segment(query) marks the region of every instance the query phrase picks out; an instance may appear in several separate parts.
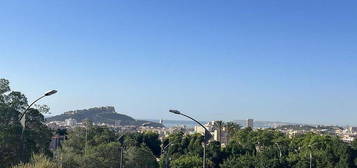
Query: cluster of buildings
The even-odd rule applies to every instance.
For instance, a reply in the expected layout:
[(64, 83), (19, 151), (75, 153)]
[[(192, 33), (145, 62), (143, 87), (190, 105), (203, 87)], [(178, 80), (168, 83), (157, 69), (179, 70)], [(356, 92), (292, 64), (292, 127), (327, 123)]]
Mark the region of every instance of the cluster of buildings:
[(67, 129), (79, 126), (84, 126), (84, 123), (80, 122), (77, 122), (77, 120), (72, 118), (70, 118), (63, 121), (53, 121), (46, 123), (47, 127), (48, 127), (54, 130), (59, 129)]
[[(284, 125), (273, 128), (286, 134), (290, 137), (295, 136), (301, 134), (312, 132), (318, 134), (322, 134), (335, 135), (340, 137), (343, 141), (347, 142), (351, 142), (357, 138), (357, 127), (350, 127), (344, 128), (336, 126), (324, 126), (316, 125), (318, 126), (302, 125)], [(187, 134), (191, 134), (198, 133), (204, 135), (205, 130), (202, 126), (198, 125), (193, 127), (188, 127), (184, 125), (179, 125), (171, 127), (154, 127), (145, 125), (145, 124), (137, 126), (133, 125), (121, 125), (119, 121), (114, 124), (98, 123), (92, 123), (95, 125), (102, 126), (106, 126), (115, 130), (119, 132), (145, 132), (150, 131), (155, 132), (159, 134), (160, 139), (164, 138), (175, 132), (183, 132)], [(221, 142), (222, 146), (225, 146), (228, 142), (228, 131), (226, 127), (222, 125), (220, 127), (221, 121), (211, 121), (204, 124), (204, 125), (211, 134), (213, 140)], [(85, 123), (79, 122), (73, 118), (69, 118), (64, 121), (52, 121), (47, 123), (47, 126), (53, 129), (71, 129), (77, 127), (85, 127)], [(245, 123), (245, 127), (254, 128), (254, 119), (247, 119)], [(64, 138), (56, 136), (54, 142), (57, 142), (57, 138)], [(160, 123), (163, 124), (163, 120), (160, 120)], [(264, 128), (255, 128), (258, 129), (266, 129)]]
[[(79, 122), (75, 119), (71, 118), (68, 119), (65, 119), (65, 121), (51, 121), (46, 123), (47, 127), (48, 127), (54, 130), (61, 129), (65, 129), (70, 130), (77, 127), (85, 127), (87, 123), (83, 122)], [(101, 126), (106, 126), (120, 132), (138, 132), (143, 128), (151, 128), (143, 125), (144, 126), (128, 125), (121, 125), (119, 120), (113, 124), (103, 123), (92, 123), (92, 125)], [(152, 128), (153, 130), (154, 129), (156, 128)]]
[[(187, 134), (192, 134), (197, 133), (204, 134), (205, 130), (200, 126), (188, 127), (184, 125), (178, 125), (171, 127), (157, 127), (147, 126), (144, 124), (139, 126), (131, 125), (122, 125), (121, 126), (119, 122), (115, 122), (115, 124), (97, 123), (92, 123), (95, 125), (102, 126), (106, 126), (115, 130), (119, 132), (145, 132), (149, 131), (154, 132), (159, 134), (160, 140), (168, 136), (173, 133), (178, 132), (183, 132)], [(228, 139), (227, 138), (228, 132), (226, 128), (222, 126), (219, 130), (216, 123), (219, 121), (211, 121), (204, 125), (213, 136), (211, 140), (220, 141), (223, 145), (227, 144)], [(65, 129), (69, 130), (78, 127), (85, 127), (85, 122), (78, 122), (76, 119), (70, 118), (63, 121), (52, 121), (45, 124), (50, 128), (54, 130), (61, 129)], [(247, 126), (253, 128), (253, 119), (249, 119), (245, 122)], [(57, 142), (58, 137), (56, 134), (54, 142)], [(160, 123), (163, 124), (163, 120), (160, 120)]]
[[(94, 125), (101, 126), (105, 126), (115, 130), (119, 132), (143, 132), (150, 131), (158, 133), (161, 138), (165, 137), (175, 132), (181, 131), (187, 133), (193, 133), (193, 128), (188, 127), (184, 125), (179, 125), (172, 127), (157, 127), (149, 126), (150, 124), (145, 123), (141, 125), (124, 125), (120, 124), (120, 121), (118, 121), (113, 124), (103, 123), (91, 123)], [(47, 122), (46, 125), (50, 128), (54, 130), (61, 129), (65, 129), (70, 130), (77, 127), (85, 127), (85, 123), (83, 122), (78, 122), (76, 119), (70, 118), (63, 121), (55, 121)], [(163, 122), (161, 119), (160, 123), (162, 124)]]
[[(309, 133), (311, 132), (316, 134), (325, 135), (331, 135), (340, 137), (340, 139), (348, 143), (349, 143), (356, 139), (357, 137), (357, 127), (345, 127), (345, 128), (337, 126), (328, 126), (318, 125), (314, 126), (308, 125), (281, 125), (273, 128), (286, 134), (290, 137), (292, 137), (301, 134)], [(209, 122), (204, 125), (212, 135), (213, 136), (212, 140), (219, 141), (221, 142), (222, 146), (226, 145), (228, 140), (227, 138), (228, 134), (226, 127), (222, 127), (221, 129), (218, 128), (216, 123), (220, 121), (212, 121), (210, 122)], [(265, 128), (254, 128), (254, 120), (252, 119), (247, 119), (245, 125), (245, 127), (249, 127), (253, 129), (267, 129)], [(203, 135), (204, 135), (205, 131), (201, 126), (198, 125), (194, 127), (194, 133), (199, 133)]]
[[(211, 121), (205, 124), (204, 125), (209, 132), (211, 133), (212, 137), (212, 139), (210, 140), (219, 141), (223, 147), (224, 146), (228, 143), (228, 137), (229, 131), (228, 133), (227, 127), (223, 126), (221, 122), (223, 121)], [(203, 135), (204, 135), (205, 131), (205, 130), (202, 126), (196, 125), (194, 128), (194, 132), (192, 133), (199, 133)], [(245, 126), (253, 129), (254, 125), (254, 120), (252, 119), (247, 119), (246, 122)]]
[(343, 141), (347, 142), (351, 142), (355, 139), (357, 138), (357, 127), (345, 127), (345, 128), (337, 126), (326, 126), (318, 125), (314, 126), (306, 125), (285, 125), (287, 126), (283, 126), (276, 128), (276, 129), (286, 134), (290, 137), (311, 132), (316, 134), (327, 135), (332, 135), (340, 137)]

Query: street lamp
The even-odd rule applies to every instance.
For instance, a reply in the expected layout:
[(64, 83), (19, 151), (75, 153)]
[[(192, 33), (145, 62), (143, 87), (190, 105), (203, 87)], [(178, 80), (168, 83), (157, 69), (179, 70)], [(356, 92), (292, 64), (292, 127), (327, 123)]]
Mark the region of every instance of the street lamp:
[(21, 115), (20, 114), (19, 120), (23, 128), (23, 132), (25, 128), (26, 116), (27, 111), (29, 110), (31, 106), (41, 99), (45, 97), (50, 96), (58, 92), (56, 91), (58, 90), (50, 90), (30, 104)]
[(205, 126), (195, 119), (189, 116), (184, 114), (177, 110), (169, 110), (169, 112), (179, 115), (181, 115), (188, 118), (192, 120), (198, 124), (202, 127), (203, 127), (205, 131), (204, 136), (203, 154), (203, 168), (207, 167), (206, 166), (206, 146), (208, 141), (212, 136), (211, 134)]
[(310, 150), (310, 168), (312, 168), (312, 154)]
[[(23, 135), (26, 125), (26, 115), (28, 111), (31, 107), (33, 105), (38, 101), (43, 98), (49, 96), (53, 95), (53, 94), (57, 93), (57, 90), (51, 90), (47, 92), (43, 95), (31, 103), (20, 116), (19, 119), (20, 122), (23, 128), (22, 131), (21, 135), (21, 139), (24, 140), (24, 136)], [(21, 158), (25, 160), (25, 144), (23, 141), (22, 149), (22, 153), (23, 157)]]

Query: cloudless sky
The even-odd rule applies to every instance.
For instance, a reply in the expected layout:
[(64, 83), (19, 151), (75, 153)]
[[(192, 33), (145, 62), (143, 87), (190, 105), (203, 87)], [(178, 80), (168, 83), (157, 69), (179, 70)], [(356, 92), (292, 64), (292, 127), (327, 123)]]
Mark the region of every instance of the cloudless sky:
[(139, 119), (185, 119), (168, 113), (168, 109), (178, 109), (200, 120), (223, 120), (248, 119), (326, 124), (357, 125), (357, 1), (300, 0), (296, 1), (259, 0), (239, 1), (159, 0), (98, 1), (90, 0), (32, 1), (0, 0), (0, 78), (10, 79), (12, 89), (25, 93), (31, 101), (49, 89), (58, 89), (59, 93), (45, 99), (39, 103), (49, 105), (53, 115), (71, 110), (110, 105), (115, 106), (117, 111)]

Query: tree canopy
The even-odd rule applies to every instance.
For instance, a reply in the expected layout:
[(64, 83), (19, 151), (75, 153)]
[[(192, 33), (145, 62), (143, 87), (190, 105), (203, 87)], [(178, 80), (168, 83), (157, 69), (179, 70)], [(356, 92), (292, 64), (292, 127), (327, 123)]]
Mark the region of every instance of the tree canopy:
[[(203, 146), (204, 137), (200, 134), (186, 134), (182, 132), (176, 132), (169, 135), (161, 141), (158, 134), (153, 132), (138, 133), (138, 132), (129, 133), (117, 132), (109, 127), (96, 126), (89, 120), (85, 122), (84, 127), (78, 127), (68, 130), (51, 130), (44, 125), (45, 118), (42, 113), (49, 111), (47, 106), (32, 108), (28, 110), (26, 129), (22, 133), (22, 127), (19, 121), (19, 116), (29, 106), (26, 96), (20, 92), (10, 90), (10, 81), (0, 78), (0, 168), (32, 168), (43, 167), (56, 168), (60, 167), (65, 168), (119, 168), (123, 157), (124, 167), (137, 168), (151, 168), (164, 167), (164, 161), (174, 168), (193, 168), (202, 166)], [(242, 129), (239, 125), (231, 122), (225, 123), (220, 121), (214, 126), (221, 131), (223, 127), (228, 133), (228, 143), (223, 147), (219, 141), (210, 141), (206, 148), (207, 168), (267, 168), (305, 168), (311, 166), (315, 168), (357, 168), (357, 139), (350, 143), (343, 142), (339, 137), (331, 135), (307, 133), (291, 137), (274, 129), (263, 129), (253, 130), (249, 128)], [(67, 137), (59, 149), (52, 153), (48, 148), (53, 134), (63, 135)], [(156, 161), (160, 159), (160, 165)]]
[(26, 116), (26, 128), (22, 134), (22, 127), (19, 121), (19, 117), (22, 112), (28, 107), (28, 103), (27, 99), (23, 93), (15, 91), (11, 91), (10, 86), (10, 82), (5, 79), (0, 79), (0, 164), (0, 168), (7, 167), (14, 165), (20, 162), (27, 162), (30, 158), (33, 153), (42, 153), (50, 157), (51, 153), (48, 148), (49, 144), (51, 140), (52, 133), (44, 124), (44, 117), (37, 108), (31, 108)]

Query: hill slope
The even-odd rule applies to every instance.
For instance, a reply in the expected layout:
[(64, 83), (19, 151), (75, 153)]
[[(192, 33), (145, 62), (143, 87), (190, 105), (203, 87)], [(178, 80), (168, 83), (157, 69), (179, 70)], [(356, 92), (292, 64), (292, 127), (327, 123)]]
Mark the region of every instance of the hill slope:
[(115, 112), (115, 108), (111, 106), (106, 106), (108, 107), (96, 107), (88, 109), (78, 110), (65, 112), (64, 114), (54, 116), (46, 118), (46, 121), (63, 121), (70, 118), (76, 119), (79, 122), (84, 121), (82, 120), (88, 119), (96, 123), (100, 123), (113, 124), (118, 123), (121, 125), (141, 125), (145, 123), (150, 126), (163, 127), (163, 125), (158, 123), (142, 120), (136, 120), (133, 118), (129, 116), (122, 114), (117, 113)]

